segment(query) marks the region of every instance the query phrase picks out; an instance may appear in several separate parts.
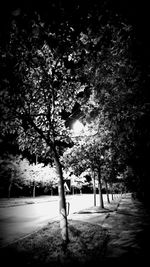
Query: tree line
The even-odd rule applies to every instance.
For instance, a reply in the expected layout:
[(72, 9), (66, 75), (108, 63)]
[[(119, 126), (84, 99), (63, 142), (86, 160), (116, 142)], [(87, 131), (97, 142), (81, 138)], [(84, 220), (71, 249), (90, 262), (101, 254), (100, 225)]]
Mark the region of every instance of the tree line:
[[(71, 167), (74, 175), (78, 176), (88, 168), (98, 179), (99, 190), (101, 193), (102, 182), (111, 186), (120, 179), (120, 184), (129, 190), (138, 192), (142, 198), (146, 196), (149, 183), (148, 176), (150, 171), (148, 159), (149, 151), (149, 128), (148, 124), (150, 103), (147, 92), (148, 80), (145, 70), (143, 71), (133, 51), (135, 33), (131, 24), (109, 7), (109, 1), (102, 1), (100, 5), (95, 1), (89, 1), (83, 13), (83, 6), (78, 1), (66, 6), (63, 1), (53, 2), (46, 7), (41, 9), (37, 6), (32, 10), (21, 8), (12, 11), (10, 15), (6, 33), (0, 46), (1, 58), (1, 80), (0, 102), (1, 122), (0, 126), (1, 140), (12, 134), (21, 154), (27, 152), (30, 156), (37, 156), (41, 161), (56, 168), (58, 179), (58, 190), (60, 202), (60, 225), (63, 242), (68, 242), (69, 238), (68, 233), (63, 170)], [(80, 120), (84, 127), (79, 135), (75, 136), (71, 126), (76, 118)], [(100, 194), (101, 207), (103, 208), (103, 201), (102, 194)]]
[[(0, 187), (0, 197), (34, 197), (44, 195), (58, 195), (58, 177), (55, 166), (46, 165), (46, 166), (42, 163), (30, 163), (26, 158), (22, 158), (22, 156), (17, 156), (9, 155), (6, 160), (1, 158)], [(96, 176), (94, 182), (93, 179), (92, 174), (90, 169), (86, 169), (86, 170), (77, 175), (73, 174), (76, 172), (72, 169), (74, 168), (69, 168), (69, 171), (65, 171), (66, 169), (63, 170), (63, 174), (65, 186), (65, 190), (66, 194), (77, 194), (98, 192), (98, 185)], [(114, 190), (109, 190), (109, 193), (115, 190), (115, 193), (121, 193), (120, 186), (119, 188), (118, 184), (112, 189)], [(103, 192), (107, 193), (106, 192), (105, 184), (103, 184)]]

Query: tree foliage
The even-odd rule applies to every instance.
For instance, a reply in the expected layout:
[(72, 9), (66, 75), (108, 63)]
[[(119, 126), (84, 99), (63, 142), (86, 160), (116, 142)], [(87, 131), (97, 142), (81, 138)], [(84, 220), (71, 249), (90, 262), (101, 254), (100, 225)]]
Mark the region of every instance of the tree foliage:
[[(43, 24), (38, 17), (34, 21), (30, 21), (24, 30), (13, 21), (12, 29), (7, 47), (7, 54), (5, 49), (2, 55), (3, 61), (3, 72), (5, 76), (2, 80), (1, 103), (1, 110), (3, 120), (1, 126), (2, 133), (5, 131), (17, 132), (19, 145), (22, 150), (29, 149), (33, 153), (46, 153), (47, 144), (51, 147), (55, 144), (56, 146), (61, 147), (67, 146), (70, 141), (68, 133), (63, 115), (70, 113), (76, 101), (76, 97), (79, 92), (84, 89), (74, 73), (76, 65), (78, 62), (78, 56), (73, 49), (67, 50), (65, 47), (67, 42), (71, 42), (70, 32), (66, 33), (69, 29), (62, 33), (54, 33), (49, 29), (45, 29)], [(27, 22), (24, 17), (23, 23)]]
[(9, 37), (4, 48), (1, 48), (2, 70), (3, 76), (1, 80), (2, 89), (0, 93), (1, 98), (0, 103), (0, 107), (2, 116), (1, 125), (1, 132), (3, 136), (8, 132), (16, 134), (19, 147), (23, 150), (27, 149), (32, 153), (37, 155), (46, 154), (50, 162), (54, 161), (59, 177), (60, 213), (62, 217), (61, 223), (62, 235), (64, 241), (68, 241), (66, 211), (62, 169), (59, 158), (63, 152), (64, 148), (70, 145), (69, 129), (67, 129), (65, 118), (72, 110), (76, 102), (77, 93), (85, 90), (78, 78), (78, 65), (80, 62), (80, 55), (73, 45), (72, 36), (73, 29), (65, 22), (61, 24), (57, 31), (53, 31), (52, 27), (41, 20), (40, 16), (36, 14), (30, 19), (25, 14), (18, 23), (16, 19), (12, 21)]
[[(69, 4), (62, 1), (51, 1), (46, 3), (47, 11), (39, 5), (35, 5), (36, 12), (23, 13), (21, 8), (13, 12), (13, 19), (5, 40), (0, 47), (1, 57), (1, 89), (0, 94), (1, 134), (6, 136), (6, 132), (17, 133), (17, 142), (22, 150), (26, 149), (35, 154), (42, 155), (50, 162), (53, 157), (59, 159), (67, 146), (71, 147), (64, 155), (75, 168), (77, 175), (93, 162), (97, 167), (101, 153), (104, 157), (105, 169), (110, 180), (117, 176), (117, 172), (124, 173), (128, 167), (133, 169), (134, 176), (130, 180), (135, 180), (134, 185), (137, 189), (140, 183), (140, 189), (145, 190), (149, 183), (147, 178), (150, 172), (148, 159), (150, 150), (149, 141), (149, 127), (146, 123), (149, 119), (149, 98), (147, 89), (149, 86), (148, 69), (143, 69), (133, 51), (136, 37), (134, 27), (125, 19), (117, 14), (112, 6), (112, 1), (86, 1), (86, 7), (84, 2), (74, 1)], [(85, 136), (76, 142), (67, 126), (76, 116), (80, 118), (84, 125), (90, 124), (92, 129), (98, 133), (94, 137)]]

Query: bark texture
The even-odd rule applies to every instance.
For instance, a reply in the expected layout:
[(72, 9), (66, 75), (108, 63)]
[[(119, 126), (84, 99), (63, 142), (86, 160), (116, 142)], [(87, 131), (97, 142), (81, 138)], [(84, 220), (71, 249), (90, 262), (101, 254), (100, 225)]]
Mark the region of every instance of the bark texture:
[(68, 229), (67, 213), (66, 210), (66, 201), (65, 196), (64, 183), (62, 169), (61, 164), (57, 155), (55, 157), (55, 163), (58, 175), (59, 175), (59, 182), (58, 186), (59, 196), (59, 206), (60, 222), (60, 226), (62, 239), (63, 243), (67, 244), (69, 240)]

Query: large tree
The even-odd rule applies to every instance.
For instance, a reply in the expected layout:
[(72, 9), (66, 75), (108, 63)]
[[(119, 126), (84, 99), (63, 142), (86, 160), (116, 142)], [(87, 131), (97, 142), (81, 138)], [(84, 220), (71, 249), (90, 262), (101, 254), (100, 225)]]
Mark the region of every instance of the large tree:
[(64, 22), (57, 30), (43, 22), (37, 13), (31, 18), (25, 15), (18, 20), (13, 20), (11, 26), (9, 35), (6, 44), (1, 49), (1, 56), (2, 62), (1, 69), (3, 73), (1, 81), (1, 112), (2, 116), (1, 125), (1, 134), (4, 135), (8, 132), (15, 133), (18, 146), (23, 150), (27, 149), (31, 153), (37, 155), (44, 154), (51, 164), (55, 164), (59, 178), (60, 214), (60, 224), (63, 242), (68, 242), (68, 236), (67, 219), (65, 198), (62, 167), (60, 160), (60, 156), (63, 152), (65, 147), (72, 145), (69, 134), (69, 130), (66, 126), (66, 118), (71, 112), (77, 100), (77, 95), (86, 87), (79, 82), (78, 72), (79, 64), (82, 62), (80, 53), (76, 47), (76, 42), (72, 40), (74, 29)]

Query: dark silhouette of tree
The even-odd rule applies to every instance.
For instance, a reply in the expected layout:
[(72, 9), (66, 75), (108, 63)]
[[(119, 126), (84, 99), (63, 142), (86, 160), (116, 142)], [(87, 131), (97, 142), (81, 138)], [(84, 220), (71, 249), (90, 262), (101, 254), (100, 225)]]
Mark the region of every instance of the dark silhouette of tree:
[(80, 53), (71, 46), (72, 42), (72, 33), (73, 29), (65, 23), (59, 27), (57, 32), (54, 31), (41, 20), (37, 13), (31, 18), (25, 15), (18, 21), (13, 19), (8, 40), (4, 48), (1, 49), (3, 75), (1, 81), (2, 88), (1, 93), (1, 101), (0, 105), (2, 117), (1, 124), (1, 134), (4, 135), (8, 132), (16, 135), (16, 139), (19, 147), (22, 151), (27, 150), (32, 154), (38, 155), (45, 154), (52, 158), (57, 170), (59, 178), (60, 214), (60, 223), (63, 241), (68, 243), (68, 233), (66, 207), (65, 198), (63, 176), (60, 158), (65, 148), (71, 145), (71, 141), (69, 131), (66, 126), (66, 122), (63, 117), (63, 112), (71, 113), (76, 101), (76, 96), (80, 91), (84, 91), (84, 87), (79, 80), (78, 76), (77, 67), (80, 60)]

